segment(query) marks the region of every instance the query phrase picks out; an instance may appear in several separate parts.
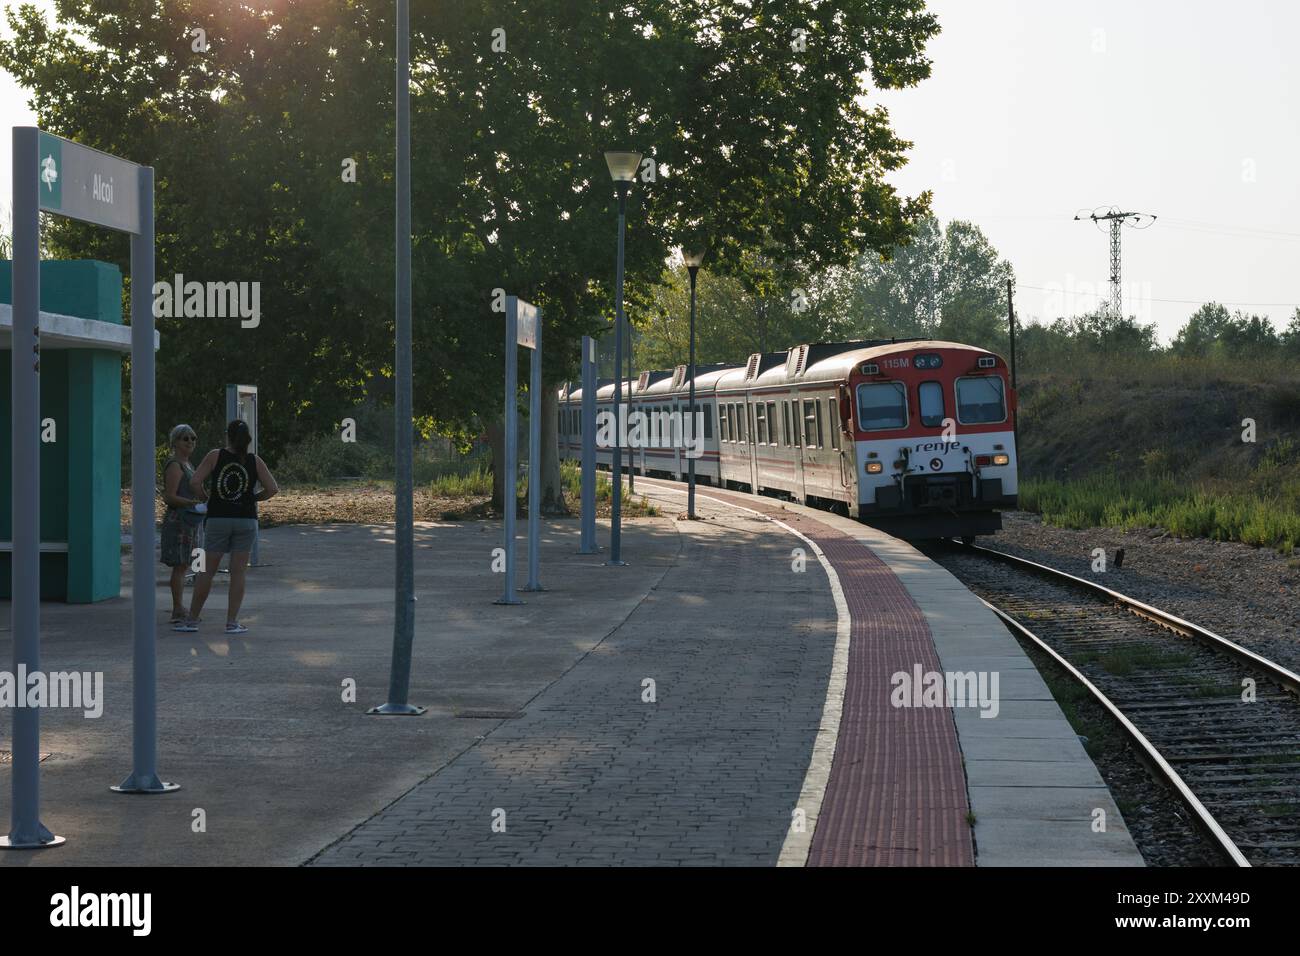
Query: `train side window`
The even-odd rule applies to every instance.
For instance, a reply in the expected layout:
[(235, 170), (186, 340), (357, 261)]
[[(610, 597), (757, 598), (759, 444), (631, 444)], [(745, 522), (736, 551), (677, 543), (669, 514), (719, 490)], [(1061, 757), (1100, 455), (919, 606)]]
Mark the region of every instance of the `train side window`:
[(825, 437), (823, 431), (822, 412), (821, 403), (818, 401), (814, 401), (814, 407), (816, 418), (816, 431), (817, 447), (822, 448), (826, 447)]
[(794, 448), (802, 447), (802, 429), (800, 421), (799, 405), (797, 400), (790, 400), (789, 404), (791, 411), (791, 421)]
[(767, 434), (767, 424), (765, 406), (760, 404), (755, 407), (756, 425), (755, 433), (757, 443), (762, 444), (766, 444)]
[(710, 407), (707, 403), (701, 406), (697, 406), (697, 410), (701, 412), (703, 417), (703, 432), (704, 438), (708, 439), (712, 438), (712, 419)]
[(743, 442), (747, 441), (747, 430), (746, 425), (747, 413), (747, 405), (739, 402), (736, 407), (737, 415), (737, 420), (739, 425), (738, 436), (738, 441)]
[(956, 380), (957, 411), (959, 423), (967, 424), (981, 424), (1002, 422), (1007, 418), (1002, 379), (996, 376), (963, 377)]
[(720, 441), (724, 442), (728, 441), (727, 431), (728, 425), (728, 421), (727, 408), (725, 404), (719, 404), (719, 433)]
[(778, 434), (775, 402), (767, 402), (766, 406), (769, 432), (768, 437), (768, 444), (773, 445), (778, 445)]
[(902, 382), (883, 382), (879, 383), (863, 383), (858, 386), (858, 407), (859, 427), (863, 430), (878, 430), (902, 428), (906, 426), (908, 420), (905, 389)]
[(838, 420), (838, 411), (835, 399), (833, 397), (827, 399), (827, 413), (828, 427), (830, 434), (832, 449), (840, 449), (840, 430)]
[(788, 401), (783, 400), (780, 404), (782, 408), (782, 443), (787, 447), (791, 445), (790, 426), (790, 413)]
[(806, 399), (803, 403), (803, 431), (804, 447), (810, 449), (817, 447), (816, 442), (816, 414), (817, 402)]

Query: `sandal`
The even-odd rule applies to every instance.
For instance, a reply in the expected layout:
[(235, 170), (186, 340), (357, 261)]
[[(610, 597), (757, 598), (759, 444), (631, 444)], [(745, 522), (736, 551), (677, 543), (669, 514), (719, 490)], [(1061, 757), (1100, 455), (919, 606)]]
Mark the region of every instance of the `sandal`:
[(172, 630), (176, 632), (185, 632), (190, 633), (197, 632), (197, 628), (198, 620), (185, 619), (173, 625)]
[(245, 626), (237, 622), (226, 624), (225, 633), (230, 634), (240, 634), (247, 633), (249, 629)]

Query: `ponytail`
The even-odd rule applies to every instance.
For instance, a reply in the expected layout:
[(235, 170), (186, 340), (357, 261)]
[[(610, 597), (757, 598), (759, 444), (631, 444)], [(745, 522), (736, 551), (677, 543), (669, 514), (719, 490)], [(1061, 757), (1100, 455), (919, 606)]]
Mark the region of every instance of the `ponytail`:
[(227, 439), (232, 448), (243, 458), (247, 458), (252, 438), (250, 430), (246, 422), (242, 420), (237, 419), (230, 422), (227, 429)]

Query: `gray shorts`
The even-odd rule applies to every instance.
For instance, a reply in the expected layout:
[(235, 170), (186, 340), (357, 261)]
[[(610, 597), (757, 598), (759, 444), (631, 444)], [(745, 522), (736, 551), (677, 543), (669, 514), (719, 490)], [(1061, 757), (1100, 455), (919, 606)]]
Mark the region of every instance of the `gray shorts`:
[(225, 554), (233, 552), (247, 552), (251, 551), (259, 522), (254, 518), (209, 517), (205, 521), (205, 538), (204, 549), (208, 552)]

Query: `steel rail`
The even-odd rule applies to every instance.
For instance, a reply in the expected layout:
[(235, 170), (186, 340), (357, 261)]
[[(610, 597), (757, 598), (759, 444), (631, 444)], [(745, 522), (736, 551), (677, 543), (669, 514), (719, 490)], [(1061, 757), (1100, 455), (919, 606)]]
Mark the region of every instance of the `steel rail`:
[(982, 598), (984, 604), (1009, 627), (1031, 641), (1088, 691), (1120, 726), (1130, 739), (1144, 754), (1156, 772), (1170, 784), (1203, 831), (1237, 867), (1248, 867), (1252, 866), (1235, 843), (1174, 768), (1151, 742), (1104, 693), (1082, 673), (1050, 646), (1017, 620)]
[(1094, 582), (1031, 560), (986, 547), (961, 544), (952, 538), (952, 544), (966, 551), (977, 552), (1003, 562), (1023, 567), (1050, 578), (1069, 582), (1073, 585), (1107, 597), (1134, 613), (1166, 628), (1198, 640), (1259, 670), (1292, 693), (1300, 697), (1300, 675), (1229, 640), (1214, 632), (1172, 614)]

